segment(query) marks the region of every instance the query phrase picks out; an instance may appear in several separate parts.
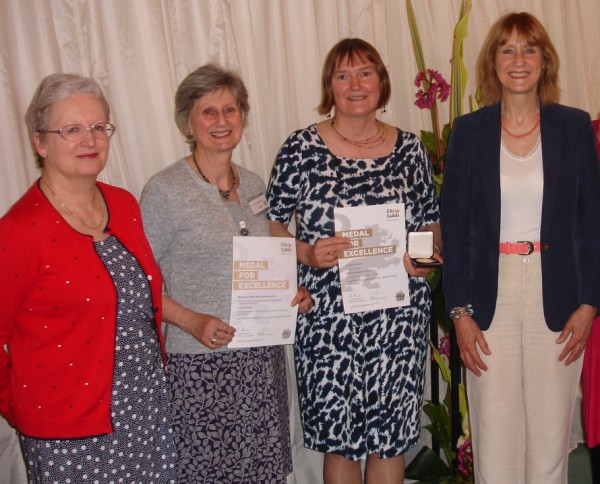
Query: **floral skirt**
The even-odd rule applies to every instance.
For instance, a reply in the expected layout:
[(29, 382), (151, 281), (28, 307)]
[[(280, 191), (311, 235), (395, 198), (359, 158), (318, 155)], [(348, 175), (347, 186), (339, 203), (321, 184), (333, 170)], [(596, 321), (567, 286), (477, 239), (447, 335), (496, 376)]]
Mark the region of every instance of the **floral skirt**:
[(194, 355), (184, 354), (168, 354), (168, 373), (170, 381), (174, 439), (178, 455), (178, 475), (180, 483), (286, 483), (286, 476), (292, 471), (285, 361), (283, 346), (254, 348)]

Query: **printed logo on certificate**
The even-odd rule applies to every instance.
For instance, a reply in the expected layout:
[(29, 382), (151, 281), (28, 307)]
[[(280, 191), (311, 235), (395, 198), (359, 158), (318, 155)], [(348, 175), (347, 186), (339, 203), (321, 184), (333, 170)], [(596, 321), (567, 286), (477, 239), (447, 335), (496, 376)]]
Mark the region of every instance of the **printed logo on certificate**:
[(236, 328), (236, 333), (229, 347), (234, 348), (277, 345), (294, 343), (297, 310), (297, 306), (291, 308), (290, 304), (297, 291), (297, 267), (295, 238), (236, 236), (233, 239), (233, 258), (230, 324)]
[(391, 204), (338, 208), (334, 208), (335, 235), (351, 239), (351, 248), (338, 251), (338, 263), (344, 310), (348, 314), (365, 311), (405, 306), (411, 304), (408, 286), (408, 276), (402, 261), (406, 245), (405, 214), (404, 204), (395, 203)]

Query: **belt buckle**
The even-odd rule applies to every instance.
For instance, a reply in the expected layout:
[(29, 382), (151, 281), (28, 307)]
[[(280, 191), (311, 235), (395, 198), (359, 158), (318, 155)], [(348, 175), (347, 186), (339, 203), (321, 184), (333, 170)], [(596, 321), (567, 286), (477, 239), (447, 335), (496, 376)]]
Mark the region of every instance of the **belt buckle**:
[(523, 253), (518, 253), (518, 255), (521, 255), (526, 256), (532, 254), (534, 251), (534, 245), (532, 242), (528, 241), (517, 241), (518, 244), (526, 244), (527, 246), (527, 252)]

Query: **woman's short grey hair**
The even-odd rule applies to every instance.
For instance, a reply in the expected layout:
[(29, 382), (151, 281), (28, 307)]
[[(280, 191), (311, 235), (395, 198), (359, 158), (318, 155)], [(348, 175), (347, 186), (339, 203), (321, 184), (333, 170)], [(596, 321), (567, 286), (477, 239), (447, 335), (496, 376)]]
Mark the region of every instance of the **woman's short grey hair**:
[(214, 91), (227, 88), (231, 91), (241, 113), (243, 123), (246, 125), (249, 111), (248, 92), (240, 75), (234, 71), (212, 64), (206, 64), (191, 72), (180, 84), (175, 95), (175, 107), (174, 116), (176, 124), (190, 146), (191, 151), (195, 151), (196, 143), (190, 129), (191, 114), (196, 101), (205, 95)]
[(46, 76), (41, 82), (37, 88), (30, 103), (25, 116), (25, 120), (33, 148), (37, 166), (42, 168), (44, 163), (43, 158), (37, 153), (33, 144), (33, 135), (37, 132), (49, 129), (50, 112), (53, 105), (57, 102), (65, 99), (73, 94), (80, 93), (88, 93), (97, 97), (102, 106), (106, 116), (106, 121), (109, 121), (110, 114), (110, 110), (108, 102), (99, 84), (93, 79), (75, 74), (61, 73), (57, 73)]

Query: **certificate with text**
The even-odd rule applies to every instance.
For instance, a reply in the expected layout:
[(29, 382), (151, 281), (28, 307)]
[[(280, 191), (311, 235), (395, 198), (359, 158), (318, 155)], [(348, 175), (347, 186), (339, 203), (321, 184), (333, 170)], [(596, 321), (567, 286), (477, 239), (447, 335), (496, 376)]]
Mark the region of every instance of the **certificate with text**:
[(289, 344), (294, 342), (297, 311), (297, 306), (291, 308), (290, 304), (297, 291), (297, 268), (295, 238), (236, 236), (233, 239), (233, 262), (230, 324), (236, 328), (236, 334), (228, 347), (235, 348)]
[(334, 209), (335, 235), (339, 237), (348, 237), (351, 241), (351, 248), (338, 251), (338, 263), (344, 310), (345, 314), (410, 305), (408, 282), (408, 275), (404, 267), (402, 259), (406, 249), (405, 208), (403, 204), (392, 204), (338, 208)]

